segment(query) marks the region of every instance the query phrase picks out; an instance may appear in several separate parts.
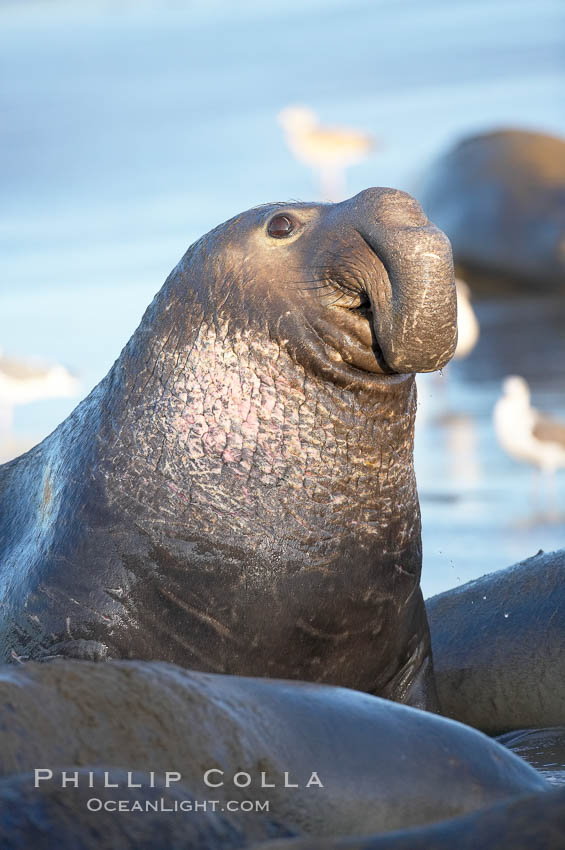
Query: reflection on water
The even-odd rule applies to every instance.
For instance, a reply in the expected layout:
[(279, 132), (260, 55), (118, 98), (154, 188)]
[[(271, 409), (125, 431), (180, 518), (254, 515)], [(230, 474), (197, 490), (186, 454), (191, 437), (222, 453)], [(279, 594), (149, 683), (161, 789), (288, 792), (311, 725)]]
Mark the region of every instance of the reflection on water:
[(449, 460), (453, 467), (450, 471), (451, 475), (456, 476), (461, 485), (462, 489), (466, 491), (477, 487), (482, 479), (482, 473), (477, 443), (477, 435), (473, 419), (465, 415), (454, 416), (447, 424), (446, 449)]

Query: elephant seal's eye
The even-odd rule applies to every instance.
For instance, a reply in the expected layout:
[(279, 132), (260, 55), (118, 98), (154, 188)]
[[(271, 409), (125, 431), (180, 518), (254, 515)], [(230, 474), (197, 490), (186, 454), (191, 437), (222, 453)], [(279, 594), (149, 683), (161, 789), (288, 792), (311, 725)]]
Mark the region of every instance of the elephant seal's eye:
[(286, 215), (279, 214), (272, 218), (267, 227), (267, 231), (270, 236), (274, 238), (284, 238), (290, 235), (295, 230), (295, 225), (291, 218)]

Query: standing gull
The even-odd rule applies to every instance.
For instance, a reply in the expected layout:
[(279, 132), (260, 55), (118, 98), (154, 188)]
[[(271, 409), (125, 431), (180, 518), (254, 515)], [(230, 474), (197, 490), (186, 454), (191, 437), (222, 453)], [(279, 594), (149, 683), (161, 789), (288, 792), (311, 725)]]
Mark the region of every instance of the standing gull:
[(297, 159), (311, 167), (318, 175), (324, 199), (334, 201), (341, 200), (345, 195), (345, 172), (346, 168), (363, 160), (375, 148), (375, 140), (368, 134), (345, 127), (324, 126), (320, 124), (316, 115), (311, 109), (301, 106), (291, 106), (282, 110), (278, 115), (278, 119), (283, 128), (288, 146)]
[(513, 458), (533, 465), (538, 468), (548, 483), (550, 498), (553, 507), (555, 498), (555, 473), (560, 468), (565, 467), (565, 424), (554, 420), (541, 413), (531, 406), (529, 386), (523, 377), (511, 376), (503, 381), (503, 394), (494, 407), (494, 425), (497, 438), (502, 448)]

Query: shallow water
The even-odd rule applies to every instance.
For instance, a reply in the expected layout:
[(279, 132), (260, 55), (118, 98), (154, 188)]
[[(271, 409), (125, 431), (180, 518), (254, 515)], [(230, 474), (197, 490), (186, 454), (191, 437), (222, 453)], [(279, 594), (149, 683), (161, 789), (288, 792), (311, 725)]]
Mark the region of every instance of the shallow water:
[[(275, 119), (279, 108), (297, 101), (313, 106), (325, 121), (348, 124), (373, 132), (381, 145), (374, 155), (348, 173), (350, 195), (369, 185), (393, 185), (415, 191), (430, 159), (462, 134), (500, 125), (530, 126), (565, 134), (564, 7), (560, 0), (482, 2), (343, 0), (290, 0), (282, 5), (246, 0), (234, 5), (218, 2), (51, 2), (0, 2), (0, 108), (4, 119), (0, 136), (0, 162), (3, 203), (0, 207), (0, 346), (8, 353), (65, 363), (79, 374), (85, 394), (105, 373), (139, 321), (145, 307), (193, 238), (240, 210), (269, 199), (317, 197), (316, 180), (287, 152)], [(564, 546), (565, 472), (558, 480), (558, 518), (531, 502), (531, 471), (507, 458), (496, 445), (489, 417), (504, 374), (519, 372), (532, 380), (535, 402), (565, 419), (565, 387), (562, 306), (543, 302), (536, 306), (510, 299), (479, 304), (482, 333), (479, 347), (465, 363), (451, 365), (444, 376), (421, 379), (416, 459), (423, 514), (424, 590), (426, 596), (546, 549)], [(0, 439), (0, 458), (13, 456), (51, 431), (79, 399), (43, 401), (15, 409), (14, 431)]]

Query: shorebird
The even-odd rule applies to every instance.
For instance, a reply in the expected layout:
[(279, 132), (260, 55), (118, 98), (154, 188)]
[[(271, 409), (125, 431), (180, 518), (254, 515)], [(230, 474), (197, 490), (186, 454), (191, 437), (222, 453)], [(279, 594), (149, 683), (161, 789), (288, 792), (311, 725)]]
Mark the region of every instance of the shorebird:
[(46, 366), (29, 361), (6, 357), (0, 352), (0, 430), (9, 431), (12, 425), (14, 407), (20, 405), (43, 399), (69, 397), (77, 395), (80, 388), (80, 382), (64, 366), (58, 365)]
[(565, 424), (547, 417), (531, 406), (529, 386), (524, 378), (517, 376), (508, 376), (503, 383), (503, 395), (496, 403), (493, 416), (496, 435), (501, 446), (511, 457), (535, 466), (548, 482), (550, 501), (554, 507), (555, 495), (555, 474), (558, 469), (565, 467)]
[(457, 347), (454, 355), (454, 359), (462, 359), (468, 356), (477, 344), (480, 332), (478, 320), (472, 306), (469, 287), (465, 281), (457, 278), (456, 280), (458, 327), (458, 338)]
[(324, 199), (334, 201), (343, 199), (345, 195), (345, 172), (346, 168), (363, 160), (375, 148), (375, 140), (368, 134), (345, 127), (324, 126), (320, 124), (316, 115), (311, 109), (301, 106), (289, 106), (279, 113), (278, 120), (283, 128), (288, 146), (297, 159), (311, 167), (318, 175)]

